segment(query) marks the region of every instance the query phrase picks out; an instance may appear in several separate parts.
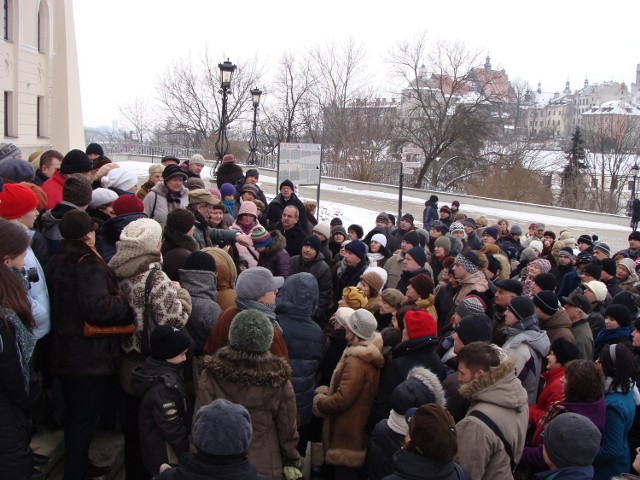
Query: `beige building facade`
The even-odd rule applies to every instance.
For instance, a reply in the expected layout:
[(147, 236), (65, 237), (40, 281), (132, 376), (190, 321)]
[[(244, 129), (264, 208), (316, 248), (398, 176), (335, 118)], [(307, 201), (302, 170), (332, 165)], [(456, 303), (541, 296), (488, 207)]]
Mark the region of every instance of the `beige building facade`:
[(0, 119), (2, 125), (0, 132), (3, 136), (2, 142), (16, 144), (27, 157), (31, 152), (53, 148), (64, 153), (73, 148), (84, 149), (84, 139), (76, 43), (72, 4), (72, 0), (0, 0), (2, 4), (2, 38), (0, 42), (0, 84), (3, 115)]

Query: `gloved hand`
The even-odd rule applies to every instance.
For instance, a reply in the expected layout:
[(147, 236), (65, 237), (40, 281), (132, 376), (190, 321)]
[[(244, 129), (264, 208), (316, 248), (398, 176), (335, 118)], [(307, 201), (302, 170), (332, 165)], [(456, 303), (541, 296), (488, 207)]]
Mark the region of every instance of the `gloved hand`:
[(291, 466), (284, 466), (283, 471), (284, 475), (287, 480), (295, 480), (303, 477), (301, 470), (295, 467)]

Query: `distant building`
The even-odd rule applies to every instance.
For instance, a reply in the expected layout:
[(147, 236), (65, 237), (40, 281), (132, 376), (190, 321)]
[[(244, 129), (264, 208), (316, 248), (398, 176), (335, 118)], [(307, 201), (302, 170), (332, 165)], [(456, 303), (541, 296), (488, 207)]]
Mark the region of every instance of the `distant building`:
[(27, 155), (33, 151), (53, 148), (64, 153), (73, 148), (84, 148), (83, 124), (80, 98), (79, 77), (72, 0), (3, 0), (2, 19), (2, 40), (0, 44), (0, 87), (3, 94), (1, 100), (3, 109), (2, 124), (3, 142), (15, 143)]

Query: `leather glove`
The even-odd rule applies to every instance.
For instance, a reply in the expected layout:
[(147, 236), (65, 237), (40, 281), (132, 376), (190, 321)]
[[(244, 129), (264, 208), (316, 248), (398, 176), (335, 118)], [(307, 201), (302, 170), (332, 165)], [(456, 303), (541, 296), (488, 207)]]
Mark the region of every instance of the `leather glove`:
[(295, 480), (303, 477), (301, 470), (295, 467), (291, 466), (284, 466), (283, 471), (284, 475), (287, 480)]

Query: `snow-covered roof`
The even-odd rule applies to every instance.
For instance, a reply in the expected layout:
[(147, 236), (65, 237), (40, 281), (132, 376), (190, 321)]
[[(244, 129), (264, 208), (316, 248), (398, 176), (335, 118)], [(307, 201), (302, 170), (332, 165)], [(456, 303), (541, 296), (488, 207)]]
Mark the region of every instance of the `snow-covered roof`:
[(595, 106), (583, 113), (583, 115), (640, 115), (640, 107), (637, 105), (633, 105), (623, 100), (613, 100), (602, 104), (599, 106)]

